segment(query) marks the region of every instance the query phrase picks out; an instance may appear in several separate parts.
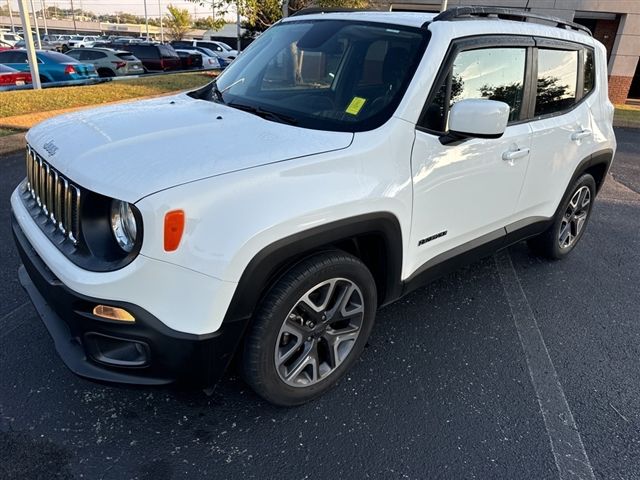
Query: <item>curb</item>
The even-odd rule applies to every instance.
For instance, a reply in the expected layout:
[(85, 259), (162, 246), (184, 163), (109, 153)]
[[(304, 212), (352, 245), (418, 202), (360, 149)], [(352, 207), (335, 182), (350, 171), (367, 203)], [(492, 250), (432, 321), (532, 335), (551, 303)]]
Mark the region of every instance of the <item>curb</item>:
[(25, 131), (17, 133), (0, 137), (0, 156), (2, 156), (19, 151), (24, 150), (26, 146), (25, 135)]

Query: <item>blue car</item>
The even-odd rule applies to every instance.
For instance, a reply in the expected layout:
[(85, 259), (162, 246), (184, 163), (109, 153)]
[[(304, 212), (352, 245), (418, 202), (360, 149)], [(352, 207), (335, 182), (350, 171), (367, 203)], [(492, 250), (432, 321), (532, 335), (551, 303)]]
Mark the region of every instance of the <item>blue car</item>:
[[(58, 52), (51, 51), (37, 50), (36, 54), (38, 61), (39, 75), (42, 82), (61, 82), (75, 80), (84, 80), (98, 78), (97, 72), (92, 64), (86, 64), (80, 63), (73, 58)], [(0, 63), (20, 71), (26, 72), (30, 71), (26, 50), (19, 49), (17, 50), (8, 50), (0, 52)]]

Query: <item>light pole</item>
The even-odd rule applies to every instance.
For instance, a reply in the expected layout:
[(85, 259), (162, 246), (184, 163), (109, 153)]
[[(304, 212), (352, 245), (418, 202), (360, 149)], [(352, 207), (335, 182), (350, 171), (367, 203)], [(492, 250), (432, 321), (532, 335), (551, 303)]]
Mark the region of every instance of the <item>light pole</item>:
[(237, 14), (236, 16), (237, 24), (236, 32), (237, 36), (237, 50), (238, 54), (240, 53), (241, 49), (241, 36), (240, 15), (240, 0), (236, 1), (236, 6)]
[(77, 28), (76, 21), (75, 10), (73, 0), (70, 1), (71, 5), (73, 24), (74, 28), (74, 32), (77, 33)]
[(442, 0), (441, 7), (441, 11), (445, 11), (447, 9), (448, 5), (448, 0)]
[(161, 42), (164, 43), (164, 38), (163, 21), (163, 17), (161, 4), (161, 0), (158, 0), (158, 5), (160, 22), (160, 26)]
[[(39, 30), (38, 22), (35, 8), (34, 7), (33, 0), (30, 0), (30, 3), (34, 21), (34, 26), (36, 31), (36, 35), (37, 45), (39, 50), (42, 49), (40, 37)], [(25, 29), (25, 36), (27, 36), (27, 32)], [(29, 35), (31, 35), (31, 31), (29, 31)]]
[(11, 4), (10, 0), (7, 0), (7, 3), (9, 14), (11, 25), (12, 33), (16, 34), (15, 33), (15, 28), (13, 19), (13, 15), (12, 11)]
[(29, 15), (28, 13), (27, 0), (18, 0), (19, 12), (24, 32), (27, 33), (24, 38), (27, 51), (27, 55), (29, 63), (30, 71), (32, 78), (32, 85), (35, 90), (41, 89), (41, 85), (36, 54), (34, 47), (33, 38), (31, 34), (31, 28)]
[(46, 16), (46, 11), (45, 0), (41, 0), (41, 5), (43, 21), (44, 23), (45, 35), (48, 35), (48, 28)]
[(147, 4), (146, 0), (144, 0), (144, 11), (146, 30), (146, 40), (148, 43), (149, 39), (149, 28), (147, 10)]

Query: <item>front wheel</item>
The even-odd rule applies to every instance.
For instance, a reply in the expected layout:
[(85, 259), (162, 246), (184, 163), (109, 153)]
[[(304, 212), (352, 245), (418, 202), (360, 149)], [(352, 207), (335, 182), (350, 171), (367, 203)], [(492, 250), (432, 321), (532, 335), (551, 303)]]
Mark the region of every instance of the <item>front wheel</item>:
[(298, 264), (285, 274), (269, 292), (259, 308), (250, 331), (245, 339), (242, 363), (242, 373), (246, 381), (260, 396), (277, 405), (286, 406), (299, 405), (316, 398), (332, 387), (355, 363), (366, 344), (374, 323), (377, 301), (375, 282), (367, 267), (357, 258), (338, 250), (315, 255)]
[(583, 235), (591, 212), (596, 193), (596, 184), (594, 178), (589, 174), (582, 174), (577, 180), (564, 198), (551, 226), (544, 232), (528, 241), (530, 248), (539, 255), (552, 259), (562, 259), (573, 250)]

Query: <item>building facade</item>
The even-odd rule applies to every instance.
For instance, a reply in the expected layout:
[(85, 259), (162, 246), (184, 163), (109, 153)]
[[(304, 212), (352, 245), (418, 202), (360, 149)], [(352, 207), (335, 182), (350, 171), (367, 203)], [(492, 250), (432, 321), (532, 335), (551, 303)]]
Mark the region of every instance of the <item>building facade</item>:
[[(620, 104), (640, 98), (640, 69), (639, 65), (640, 49), (640, 0), (448, 0), (448, 7), (467, 5), (482, 6), (495, 6), (524, 9), (573, 21), (589, 27), (594, 36), (606, 46), (608, 53), (609, 95), (613, 103)], [(395, 10), (420, 10), (438, 12), (443, 2), (439, 0), (401, 0), (399, 1), (379, 2)]]

